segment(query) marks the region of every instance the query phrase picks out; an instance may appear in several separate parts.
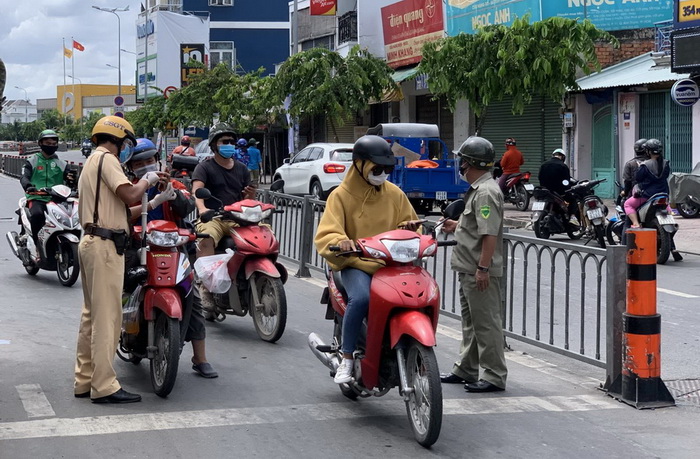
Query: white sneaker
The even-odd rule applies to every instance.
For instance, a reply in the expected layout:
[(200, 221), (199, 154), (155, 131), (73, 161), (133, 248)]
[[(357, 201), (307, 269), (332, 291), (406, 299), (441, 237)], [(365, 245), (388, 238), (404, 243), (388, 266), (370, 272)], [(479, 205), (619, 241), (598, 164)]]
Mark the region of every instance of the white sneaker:
[(570, 225), (579, 226), (579, 222), (577, 218), (575, 216), (571, 216), (569, 220)]
[(337, 384), (341, 384), (348, 383), (352, 381), (353, 361), (352, 359), (346, 359), (344, 358), (338, 368), (333, 381)]

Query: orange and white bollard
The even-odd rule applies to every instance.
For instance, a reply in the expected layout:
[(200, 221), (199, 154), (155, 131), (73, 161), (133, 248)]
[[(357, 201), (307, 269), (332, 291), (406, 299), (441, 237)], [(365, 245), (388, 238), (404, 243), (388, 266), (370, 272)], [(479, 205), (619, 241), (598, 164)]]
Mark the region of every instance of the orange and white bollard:
[(675, 405), (675, 401), (661, 379), (661, 363), (660, 354), (661, 334), (661, 318), (656, 309), (656, 230), (635, 228), (627, 230), (627, 288), (626, 311), (623, 315), (622, 358), (621, 374), (617, 377), (609, 389), (608, 394), (639, 409), (655, 408)]

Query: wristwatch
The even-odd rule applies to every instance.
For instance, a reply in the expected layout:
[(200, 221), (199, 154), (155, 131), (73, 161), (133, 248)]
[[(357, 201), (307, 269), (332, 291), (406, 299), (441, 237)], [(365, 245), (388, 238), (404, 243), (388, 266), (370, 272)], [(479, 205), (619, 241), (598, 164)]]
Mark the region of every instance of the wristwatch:
[(477, 270), (485, 273), (489, 272), (489, 267), (485, 267), (478, 265), (477, 266)]

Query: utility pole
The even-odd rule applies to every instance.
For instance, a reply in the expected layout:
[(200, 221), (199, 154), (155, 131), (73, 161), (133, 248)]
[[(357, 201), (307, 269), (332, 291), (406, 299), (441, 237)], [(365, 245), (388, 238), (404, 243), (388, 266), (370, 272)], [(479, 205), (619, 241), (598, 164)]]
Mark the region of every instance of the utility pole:
[(120, 17), (116, 12), (125, 12), (129, 10), (128, 5), (124, 8), (106, 8), (95, 6), (93, 4), (92, 8), (102, 11), (112, 13), (117, 17), (118, 21), (118, 95), (121, 96), (122, 95), (121, 82), (121, 32)]

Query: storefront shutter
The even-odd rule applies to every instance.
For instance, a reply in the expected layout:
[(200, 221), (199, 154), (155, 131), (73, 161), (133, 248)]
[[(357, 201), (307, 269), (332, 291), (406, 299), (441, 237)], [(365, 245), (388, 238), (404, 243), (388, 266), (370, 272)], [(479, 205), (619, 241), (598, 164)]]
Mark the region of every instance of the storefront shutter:
[(657, 138), (664, 144), (664, 155), (670, 160), (672, 172), (689, 172), (693, 169), (692, 158), (692, 107), (683, 107), (673, 103), (667, 91), (640, 94), (639, 125), (639, 132), (640, 138)]

